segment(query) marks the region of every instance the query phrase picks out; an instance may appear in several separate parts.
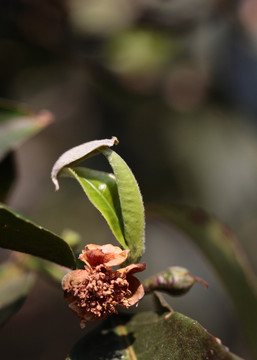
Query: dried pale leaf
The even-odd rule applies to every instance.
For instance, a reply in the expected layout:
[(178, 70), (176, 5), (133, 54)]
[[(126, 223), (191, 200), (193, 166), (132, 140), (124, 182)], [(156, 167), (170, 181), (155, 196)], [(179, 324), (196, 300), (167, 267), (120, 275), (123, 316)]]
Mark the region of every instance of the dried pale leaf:
[(87, 158), (97, 154), (100, 152), (100, 149), (113, 146), (118, 144), (118, 140), (116, 137), (112, 137), (112, 139), (97, 140), (85, 143), (77, 146), (69, 150), (62, 154), (53, 166), (51, 174), (51, 178), (57, 190), (59, 189), (59, 184), (57, 178), (58, 174), (63, 168), (68, 166), (72, 166), (86, 159)]

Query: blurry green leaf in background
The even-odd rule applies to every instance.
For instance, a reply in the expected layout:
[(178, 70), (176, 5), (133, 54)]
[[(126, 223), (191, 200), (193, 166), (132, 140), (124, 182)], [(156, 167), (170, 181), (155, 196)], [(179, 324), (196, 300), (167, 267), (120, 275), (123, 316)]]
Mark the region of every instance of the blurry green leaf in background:
[(6, 101), (7, 100), (0, 100), (0, 161), (9, 151), (13, 150), (22, 143), (41, 130), (51, 122), (53, 118), (52, 114), (48, 111), (43, 111), (37, 114), (32, 112), (18, 104)]
[(4, 201), (14, 181), (17, 171), (16, 172), (15, 160), (13, 152), (16, 149), (26, 141), (51, 123), (53, 119), (52, 114), (48, 111), (43, 111), (37, 114), (34, 113), (24, 105), (3, 99), (0, 98), (0, 166), (1, 178), (0, 197), (0, 201)]
[(0, 265), (0, 328), (8, 321), (11, 316), (21, 308), (29, 292), (35, 281), (36, 276), (32, 271), (28, 271), (16, 264), (9, 262)]
[(216, 218), (210, 215), (201, 209), (187, 206), (161, 206), (155, 210), (158, 215), (180, 230), (186, 233), (204, 254), (213, 266), (227, 290), (234, 304), (248, 342), (253, 353), (257, 354), (257, 313), (256, 309), (257, 303), (257, 279), (248, 262), (243, 250), (240, 246), (237, 239), (229, 227), (225, 225)]

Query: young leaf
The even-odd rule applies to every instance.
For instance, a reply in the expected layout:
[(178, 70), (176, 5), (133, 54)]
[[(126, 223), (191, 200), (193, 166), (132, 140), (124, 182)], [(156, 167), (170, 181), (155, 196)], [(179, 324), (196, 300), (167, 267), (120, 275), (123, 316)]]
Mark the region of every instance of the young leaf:
[(11, 102), (0, 100), (0, 160), (2, 160), (6, 154), (7, 155), (9, 151), (13, 150), (19, 145), (38, 132), (52, 121), (53, 117), (51, 113), (47, 111), (43, 111), (37, 114), (33, 113), (33, 112), (26, 109), (20, 105), (15, 104)]
[(70, 167), (92, 156), (100, 153), (101, 149), (112, 146), (118, 144), (118, 140), (115, 136), (111, 139), (97, 140), (85, 143), (75, 147), (69, 150), (62, 154), (53, 166), (51, 174), (51, 178), (57, 190), (59, 189), (59, 185), (57, 177), (59, 173), (62, 169), (66, 167)]
[(142, 197), (137, 183), (133, 174), (123, 159), (116, 153), (110, 149), (106, 148), (101, 151), (106, 157), (112, 167), (116, 180), (121, 208), (124, 230), (124, 234), (126, 242), (130, 250), (130, 262), (138, 262), (144, 251), (144, 234), (145, 226), (144, 207)]
[(33, 222), (25, 218), (4, 205), (0, 203), (0, 247), (22, 252), (41, 257), (47, 260), (52, 261), (58, 264), (72, 269), (76, 268), (76, 264), (73, 252), (68, 244), (58, 236)]
[(240, 246), (236, 237), (228, 227), (212, 216), (200, 209), (183, 206), (171, 206), (168, 208), (155, 208), (156, 216), (162, 216), (164, 220), (168, 221), (179, 229), (185, 232), (196, 244), (209, 260), (217, 272), (228, 291), (233, 301), (253, 353), (257, 356), (257, 284), (256, 277), (249, 264), (243, 250)]
[[(137, 262), (143, 254), (144, 248), (144, 208), (142, 199), (138, 185), (130, 169), (121, 157), (113, 151), (108, 148), (118, 142), (114, 136), (112, 139), (100, 140), (89, 142), (69, 150), (60, 157), (55, 164), (52, 170), (52, 179), (58, 191), (59, 186), (57, 178), (58, 174), (66, 176), (71, 175), (79, 181), (90, 200), (99, 210), (102, 213), (114, 234), (122, 246), (130, 249), (129, 263)], [(86, 179), (89, 174), (84, 171), (83, 175), (77, 167), (74, 171), (71, 166), (78, 163), (88, 157), (99, 153), (103, 153), (109, 162), (114, 172), (114, 179), (117, 185), (100, 172), (94, 172), (94, 185), (91, 178)], [(105, 196), (105, 191), (100, 190), (103, 185), (109, 195)]]
[(36, 275), (31, 272), (26, 271), (17, 265), (12, 263), (5, 263), (0, 266), (0, 327), (4, 325), (8, 321), (10, 317), (20, 309), (26, 299), (27, 295), (34, 283)]
[(240, 360), (240, 358), (230, 352), (227, 347), (223, 346), (218, 339), (208, 333), (198, 322), (178, 313), (169, 311), (160, 316), (156, 313), (152, 312), (143, 312), (133, 316), (118, 316), (104, 322), (103, 326), (88, 334), (77, 343), (66, 360), (80, 360), (85, 359), (89, 360), (104, 359), (113, 360), (117, 359), (136, 360), (176, 360), (180, 359), (195, 360), (209, 359), (216, 360)]
[(114, 175), (99, 171), (92, 170), (82, 167), (75, 168), (66, 168), (62, 170), (61, 175), (75, 178), (79, 183), (83, 189), (89, 199), (95, 207), (99, 210), (106, 220), (112, 231), (115, 236), (122, 246), (126, 249), (128, 248), (124, 238), (123, 231), (123, 225), (120, 206), (119, 198), (116, 181)]
[(169, 268), (168, 269), (146, 279), (143, 283), (144, 288), (146, 293), (149, 293), (157, 290), (162, 291), (174, 296), (182, 295), (188, 292), (194, 284), (197, 281), (201, 283), (206, 287), (208, 287), (207, 283), (203, 280), (199, 278), (192, 276), (187, 269), (178, 266), (174, 266)]

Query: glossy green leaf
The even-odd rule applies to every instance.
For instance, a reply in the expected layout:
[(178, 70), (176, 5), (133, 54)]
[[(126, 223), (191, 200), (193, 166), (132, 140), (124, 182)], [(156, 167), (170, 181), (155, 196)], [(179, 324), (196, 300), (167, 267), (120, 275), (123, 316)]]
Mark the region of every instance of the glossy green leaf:
[(144, 207), (142, 197), (137, 183), (133, 174), (128, 166), (122, 158), (115, 152), (107, 148), (102, 150), (102, 152), (106, 157), (112, 167), (116, 180), (118, 191), (121, 209), (125, 240), (130, 250), (130, 255), (129, 260), (131, 263), (138, 262), (144, 251), (144, 236), (145, 226)]
[(146, 279), (143, 283), (145, 293), (149, 293), (157, 290), (162, 291), (174, 296), (182, 295), (188, 292), (194, 284), (196, 282), (200, 282), (206, 287), (208, 287), (207, 283), (203, 280), (197, 277), (192, 276), (186, 268), (175, 266), (169, 268)]
[(200, 209), (182, 206), (171, 206), (173, 207), (155, 209), (156, 213), (170, 223), (186, 233), (202, 251), (216, 270), (221, 280), (227, 289), (233, 301), (245, 333), (252, 351), (257, 357), (257, 283), (256, 276), (252, 270), (247, 260), (246, 256), (237, 239), (230, 229), (216, 218), (208, 214), (204, 211)]
[(99, 210), (106, 220), (116, 238), (124, 248), (128, 248), (123, 235), (123, 225), (120, 206), (119, 198), (116, 181), (114, 175), (103, 172), (92, 170), (82, 167), (75, 168), (66, 168), (61, 172), (62, 176), (67, 176), (75, 178), (79, 183), (83, 189), (89, 199), (95, 207)]
[(53, 118), (51, 113), (47, 111), (43, 111), (37, 114), (34, 113), (23, 106), (4, 100), (0, 100), (0, 160), (2, 160), (6, 154), (7, 155), (9, 151), (16, 149), (18, 146), (29, 138), (34, 135), (51, 122)]
[(100, 153), (101, 149), (108, 147), (118, 144), (118, 140), (115, 136), (111, 139), (97, 140), (85, 143), (72, 148), (67, 151), (60, 156), (53, 166), (51, 174), (51, 178), (57, 190), (59, 189), (59, 185), (57, 177), (61, 170), (66, 167), (70, 167), (90, 157)]
[(214, 337), (207, 332), (198, 322), (176, 312), (171, 313), (169, 312), (159, 315), (154, 312), (143, 312), (133, 316), (124, 316), (120, 315), (104, 322), (102, 326), (88, 334), (77, 343), (66, 360), (115, 360), (119, 359), (128, 360), (179, 360), (183, 359), (192, 360), (201, 360), (205, 359), (220, 360), (239, 360), (240, 358), (233, 354)]
[(76, 266), (74, 255), (70, 247), (66, 242), (56, 235), (33, 222), (25, 218), (4, 205), (0, 203), (0, 247), (22, 252), (41, 257), (47, 260), (52, 261), (60, 265), (74, 269)]
[(18, 311), (21, 307), (26, 299), (27, 295), (34, 283), (35, 279), (35, 274), (27, 271), (17, 265), (13, 263), (5, 263), (0, 266), (0, 326), (2, 326), (8, 321), (10, 317)]

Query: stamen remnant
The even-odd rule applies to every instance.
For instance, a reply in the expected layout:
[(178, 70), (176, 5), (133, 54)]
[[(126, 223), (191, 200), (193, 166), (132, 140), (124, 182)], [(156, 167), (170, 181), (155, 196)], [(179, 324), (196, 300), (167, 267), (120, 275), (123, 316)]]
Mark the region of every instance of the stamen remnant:
[(70, 308), (80, 319), (80, 325), (83, 328), (88, 320), (93, 321), (106, 318), (117, 311), (116, 307), (121, 306), (127, 308), (137, 303), (144, 295), (144, 290), (142, 285), (139, 280), (131, 274), (145, 270), (146, 266), (144, 263), (130, 265), (124, 268), (113, 271), (112, 266), (119, 265), (127, 259), (130, 250), (122, 250), (109, 244), (102, 246), (91, 244), (86, 246), (79, 258), (86, 263), (85, 270), (75, 270), (65, 275), (62, 282), (62, 286)]

